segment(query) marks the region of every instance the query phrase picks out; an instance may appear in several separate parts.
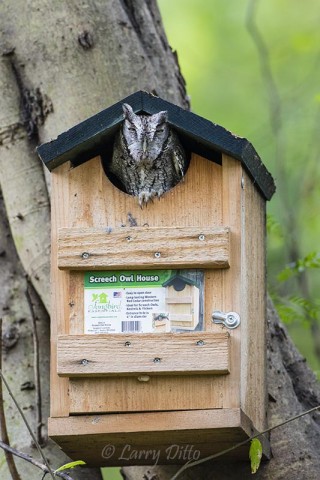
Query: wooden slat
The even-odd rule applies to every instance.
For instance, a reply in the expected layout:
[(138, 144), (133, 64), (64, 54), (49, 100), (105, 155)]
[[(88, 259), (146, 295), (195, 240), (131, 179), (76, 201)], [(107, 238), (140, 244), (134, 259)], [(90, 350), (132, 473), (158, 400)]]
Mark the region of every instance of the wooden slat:
[(69, 219), (69, 190), (68, 169), (68, 165), (63, 165), (56, 170), (51, 179), (52, 194), (51, 203), (51, 283), (52, 287), (51, 306), (51, 337), (50, 388), (52, 393), (50, 403), (50, 412), (52, 416), (58, 416), (65, 417), (69, 415), (69, 410), (68, 379), (58, 377), (56, 369), (56, 354), (57, 338), (58, 334), (69, 334), (68, 309), (69, 272), (58, 270), (57, 265), (58, 228), (67, 226)]
[[(58, 337), (57, 359), (58, 367), (58, 374), (62, 376), (77, 377), (85, 377), (123, 375), (134, 375), (142, 373), (158, 375), (165, 374), (187, 374), (191, 373), (208, 374), (225, 374), (229, 372), (229, 333), (213, 334), (199, 333), (175, 334), (129, 334), (107, 335), (68, 335)], [(203, 344), (197, 344), (201, 340)]]
[[(211, 455), (245, 440), (255, 432), (252, 423), (240, 409), (203, 409), (205, 410), (131, 413), (100, 415), (75, 415), (66, 419), (58, 418), (49, 418), (49, 434), (73, 460), (81, 458), (89, 465), (112, 465), (153, 464), (185, 464), (188, 458), (193, 460)], [(241, 447), (230, 451), (224, 458), (236, 460), (248, 460), (249, 443)], [(269, 457), (270, 449), (267, 440), (262, 437), (264, 459)], [(114, 446), (110, 455), (110, 445)]]
[(66, 437), (74, 435), (84, 436), (88, 435), (107, 434), (138, 433), (171, 432), (171, 435), (180, 430), (184, 432), (188, 430), (192, 431), (214, 429), (243, 427), (248, 435), (252, 426), (250, 420), (245, 417), (239, 408), (235, 409), (225, 409), (205, 409), (192, 411), (188, 410), (176, 412), (175, 411), (165, 412), (145, 412), (98, 415), (96, 419), (93, 415), (81, 415), (71, 416), (67, 419), (49, 418), (49, 432), (51, 437), (58, 437), (63, 433)]
[[(222, 409), (224, 405), (223, 390), (223, 379), (231, 375), (198, 375), (150, 375), (150, 380), (146, 382), (138, 381), (138, 376), (87, 377), (77, 377), (69, 378), (70, 414), (93, 414), (100, 413), (156, 411), (185, 410), (198, 410), (211, 408)], [(60, 379), (67, 380), (66, 376)]]
[(242, 260), (242, 267), (241, 290), (243, 319), (245, 320), (242, 324), (241, 349), (241, 405), (244, 411), (250, 418), (257, 429), (261, 431), (267, 428), (267, 409), (268, 405), (266, 379), (267, 368), (266, 363), (266, 306), (265, 283), (266, 274), (265, 269), (266, 236), (265, 213), (265, 201), (258, 193), (250, 177), (243, 171), (243, 193), (242, 210), (243, 214), (242, 225), (242, 234), (244, 241), (244, 254)]
[(191, 296), (188, 296), (184, 297), (167, 297), (166, 300), (166, 304), (192, 304), (192, 300), (193, 300)]
[(179, 227), (175, 228), (167, 227), (134, 227), (117, 227), (109, 230), (105, 228), (63, 228), (59, 230), (58, 265), (60, 269), (73, 269), (88, 270), (105, 268), (109, 269), (152, 268), (175, 268), (192, 267), (227, 268), (229, 264), (229, 229), (225, 227)]

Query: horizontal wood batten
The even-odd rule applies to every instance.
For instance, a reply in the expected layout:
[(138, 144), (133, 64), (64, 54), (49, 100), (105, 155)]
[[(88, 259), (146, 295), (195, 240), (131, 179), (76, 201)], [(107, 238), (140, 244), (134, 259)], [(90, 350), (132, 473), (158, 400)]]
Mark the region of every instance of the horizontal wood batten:
[(58, 337), (57, 354), (57, 367), (59, 376), (78, 377), (86, 377), (146, 374), (150, 375), (173, 374), (224, 374), (229, 373), (229, 354), (230, 340), (229, 333), (199, 333), (155, 334), (79, 335), (67, 335)]
[(253, 426), (250, 421), (243, 413), (240, 408), (225, 408), (223, 409), (211, 409), (159, 412), (131, 412), (119, 414), (117, 413), (104, 415), (100, 414), (97, 418), (92, 415), (80, 415), (65, 417), (49, 417), (48, 422), (49, 432), (51, 437), (57, 437), (64, 433), (66, 437), (75, 435), (82, 436), (90, 435), (117, 434), (125, 432), (132, 433), (163, 432), (184, 431), (188, 430), (193, 431), (211, 429), (233, 428), (242, 427), (248, 435)]
[(62, 269), (85, 270), (133, 268), (181, 268), (188, 267), (225, 268), (229, 267), (229, 229), (225, 227), (217, 228), (184, 227), (172, 228), (125, 227), (112, 229), (94, 228), (63, 228), (59, 230), (58, 251), (58, 267)]

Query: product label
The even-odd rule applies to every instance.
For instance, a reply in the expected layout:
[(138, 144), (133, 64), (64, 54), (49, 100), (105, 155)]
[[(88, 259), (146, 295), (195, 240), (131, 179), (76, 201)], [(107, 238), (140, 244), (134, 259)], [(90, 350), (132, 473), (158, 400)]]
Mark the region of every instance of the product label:
[(117, 271), (89, 272), (85, 273), (84, 286), (84, 306), (85, 334), (125, 333), (132, 332), (144, 333), (155, 332), (190, 331), (201, 330), (203, 321), (203, 272), (198, 270), (141, 270), (137, 271)]

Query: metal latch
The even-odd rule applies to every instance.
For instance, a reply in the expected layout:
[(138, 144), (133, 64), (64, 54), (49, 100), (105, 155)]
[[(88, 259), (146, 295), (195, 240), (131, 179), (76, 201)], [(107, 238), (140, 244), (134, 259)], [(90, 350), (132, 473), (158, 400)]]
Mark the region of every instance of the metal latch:
[(230, 312), (226, 313), (219, 311), (214, 311), (212, 315), (212, 319), (213, 323), (219, 324), (223, 324), (226, 327), (230, 329), (234, 329), (238, 327), (240, 324), (240, 316), (238, 313), (234, 312)]

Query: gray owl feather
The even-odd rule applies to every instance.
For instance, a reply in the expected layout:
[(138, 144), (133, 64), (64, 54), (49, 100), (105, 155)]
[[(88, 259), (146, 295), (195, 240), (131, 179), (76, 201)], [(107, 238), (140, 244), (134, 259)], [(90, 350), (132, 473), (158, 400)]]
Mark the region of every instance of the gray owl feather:
[(152, 115), (136, 115), (129, 104), (123, 104), (124, 120), (119, 133), (115, 140), (112, 160), (110, 167), (111, 172), (123, 185), (127, 193), (138, 197), (139, 203), (141, 207), (156, 197), (160, 197), (167, 191), (174, 186), (183, 178), (186, 168), (186, 156), (177, 136), (168, 124), (166, 110)]

